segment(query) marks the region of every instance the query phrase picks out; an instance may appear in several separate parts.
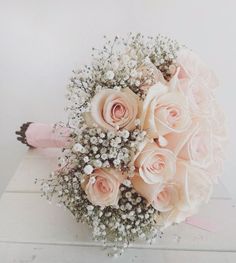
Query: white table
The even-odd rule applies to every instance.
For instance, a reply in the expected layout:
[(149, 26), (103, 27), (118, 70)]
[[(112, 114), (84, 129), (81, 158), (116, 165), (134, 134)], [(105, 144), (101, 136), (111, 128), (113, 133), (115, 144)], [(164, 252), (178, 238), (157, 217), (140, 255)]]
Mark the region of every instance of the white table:
[(217, 263), (236, 262), (236, 207), (222, 185), (217, 185), (214, 194), (210, 203), (202, 208), (199, 217), (214, 222), (217, 227), (216, 232), (209, 232), (184, 223), (177, 226), (171, 227), (165, 231), (164, 237), (151, 246), (141, 243), (134, 244), (132, 248), (127, 249), (124, 255), (115, 259), (108, 257), (105, 251), (100, 247), (99, 243), (92, 241), (90, 233), (86, 226), (76, 223), (71, 214), (66, 210), (53, 204), (50, 205), (45, 199), (40, 197), (39, 185), (34, 183), (35, 178), (45, 178), (55, 166), (57, 151), (53, 150), (29, 150), (19, 167), (4, 193), (0, 201), (0, 262), (3, 263), (51, 263), (118, 262), (130, 262), (181, 263), (185, 262), (198, 263)]

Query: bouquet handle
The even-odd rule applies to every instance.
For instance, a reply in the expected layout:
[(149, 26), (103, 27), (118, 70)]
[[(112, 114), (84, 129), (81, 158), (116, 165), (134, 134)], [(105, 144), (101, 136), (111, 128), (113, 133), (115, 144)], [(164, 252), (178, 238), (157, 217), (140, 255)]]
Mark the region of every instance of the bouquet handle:
[(21, 143), (25, 144), (31, 148), (69, 148), (72, 142), (74, 140), (71, 138), (72, 130), (62, 125), (58, 124), (52, 125), (54, 124), (48, 124), (36, 122), (28, 122), (21, 125), (20, 130), (15, 132), (18, 136), (17, 138)]

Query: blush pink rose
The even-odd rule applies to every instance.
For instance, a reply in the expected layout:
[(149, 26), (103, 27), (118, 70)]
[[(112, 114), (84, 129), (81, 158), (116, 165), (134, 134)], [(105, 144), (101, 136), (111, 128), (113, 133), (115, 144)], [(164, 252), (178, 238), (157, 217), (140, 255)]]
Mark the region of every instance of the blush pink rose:
[[(185, 145), (183, 145), (182, 149), (179, 149), (179, 153), (177, 153), (178, 157), (185, 160), (190, 160), (192, 164), (198, 166), (202, 168), (207, 168), (210, 164), (212, 161), (213, 155), (212, 138), (212, 134), (211, 127), (207, 121), (201, 121), (196, 123), (194, 128), (191, 130), (189, 130), (190, 134), (182, 134), (182, 139), (183, 143), (185, 140)], [(185, 138), (189, 138), (186, 142)], [(169, 142), (170, 140), (171, 134), (169, 137)]]
[(177, 163), (177, 167), (175, 179), (171, 184), (164, 186), (162, 192), (161, 190), (157, 198), (153, 203), (153, 207), (159, 211), (159, 209), (163, 211), (157, 219), (158, 223), (162, 225), (164, 228), (174, 223), (179, 223), (183, 221), (188, 217), (193, 215), (198, 212), (199, 207), (204, 203), (208, 202), (209, 198), (212, 193), (212, 183), (209, 179), (205, 174), (204, 170), (195, 167), (188, 164), (187, 162), (180, 161)]
[(160, 192), (156, 195), (155, 199), (153, 199), (152, 204), (153, 207), (158, 211), (163, 212), (167, 212), (172, 210), (177, 202), (178, 202), (180, 198), (179, 194), (179, 190), (178, 186), (174, 183), (170, 183), (163, 185), (163, 186)]
[(168, 92), (168, 87), (158, 83), (150, 88), (144, 101), (143, 106), (143, 111), (141, 117), (141, 124), (143, 129), (147, 131), (149, 136), (156, 139), (159, 135), (162, 136), (172, 132), (182, 132), (188, 128), (191, 123), (191, 119), (187, 100), (185, 96), (176, 90)]
[(134, 188), (141, 196), (147, 200), (148, 205), (152, 205), (157, 211), (161, 212), (161, 214), (157, 216), (157, 223), (164, 227), (164, 228), (174, 223), (179, 223), (183, 221), (188, 217), (191, 216), (197, 212), (199, 207), (202, 203), (207, 202), (212, 192), (212, 183), (206, 175), (204, 170), (198, 168), (190, 165), (188, 162), (182, 161), (178, 161), (176, 173), (174, 179), (168, 182), (155, 184), (147, 184), (137, 173), (132, 179), (132, 184)]
[(136, 158), (134, 164), (137, 169), (138, 169), (139, 173), (139, 175), (146, 183), (151, 184), (161, 183), (170, 179), (174, 177), (175, 171), (176, 160), (174, 155), (170, 150), (162, 148), (159, 148), (155, 142), (151, 143), (147, 143), (146, 145)]
[(210, 119), (209, 120), (211, 126), (212, 136), (212, 161), (207, 170), (211, 179), (213, 180), (213, 182), (217, 183), (218, 179), (223, 173), (223, 165), (225, 158), (225, 150), (228, 143), (227, 139), (227, 135), (226, 124), (225, 116), (218, 104), (214, 103), (212, 103), (212, 115)]
[(180, 67), (180, 71), (178, 73), (178, 78), (181, 79), (196, 79), (199, 77), (203, 79), (205, 79), (205, 81), (208, 87), (213, 89), (217, 87), (218, 83), (218, 81), (212, 70), (210, 70), (206, 64), (201, 60), (199, 56), (190, 50), (185, 48), (183, 48), (178, 52), (176, 62)]
[(179, 70), (177, 72), (175, 77), (178, 79), (177, 84), (178, 88), (186, 95), (189, 101), (190, 108), (193, 113), (197, 115), (202, 114), (209, 114), (210, 110), (209, 103), (212, 99), (213, 94), (212, 93), (214, 89), (218, 86), (218, 82), (214, 74), (198, 56), (191, 51), (187, 49), (181, 49), (178, 54), (176, 61), (179, 66)]
[(195, 119), (191, 127), (186, 131), (182, 133), (178, 134), (169, 134), (164, 137), (167, 141), (167, 148), (171, 150), (179, 158), (188, 161), (193, 165), (200, 168), (204, 169), (209, 177), (216, 183), (218, 177), (222, 174), (224, 157), (224, 150), (226, 142), (225, 125), (223, 117), (219, 115), (220, 116), (213, 116), (213, 118), (201, 119)]
[(131, 180), (133, 186), (137, 193), (139, 193), (142, 197), (146, 199), (148, 205), (152, 205), (157, 211), (161, 212), (165, 212), (173, 210), (176, 207), (174, 206), (178, 204), (182, 201), (180, 200), (181, 196), (179, 185), (173, 181), (173, 183), (168, 183), (160, 184), (162, 183), (152, 184), (147, 184), (137, 173)]
[(110, 89), (106, 89), (101, 91), (95, 95), (91, 102), (91, 114), (92, 120), (96, 123), (101, 127), (108, 130), (113, 130), (124, 129), (131, 130), (135, 128), (135, 121), (139, 115), (139, 106), (140, 102), (138, 96), (133, 93), (130, 89), (126, 89), (122, 91), (117, 91)]
[(119, 189), (120, 185), (123, 181), (125, 179), (125, 175), (118, 171), (113, 169), (96, 169), (93, 174), (91, 174), (89, 178), (82, 186), (84, 190), (87, 195), (88, 200), (93, 204), (96, 205), (103, 207), (107, 206), (116, 205), (118, 204), (119, 196)]
[(162, 188), (162, 184), (161, 183), (151, 184), (147, 184), (137, 172), (131, 179), (132, 184), (136, 192), (140, 194), (143, 198), (145, 198), (149, 206), (150, 205), (151, 205), (156, 198), (160, 192)]

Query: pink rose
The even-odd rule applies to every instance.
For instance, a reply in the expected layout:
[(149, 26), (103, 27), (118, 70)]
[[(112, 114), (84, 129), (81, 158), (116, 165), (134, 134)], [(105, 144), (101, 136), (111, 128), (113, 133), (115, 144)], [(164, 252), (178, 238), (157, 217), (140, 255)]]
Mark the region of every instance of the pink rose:
[(107, 206), (116, 205), (118, 204), (119, 196), (119, 188), (125, 177), (122, 173), (116, 170), (112, 169), (96, 169), (93, 174), (91, 174), (89, 178), (82, 186), (86, 194), (88, 199), (92, 204), (97, 205), (102, 207)]
[(153, 206), (156, 210), (162, 212), (161, 214), (157, 216), (157, 222), (164, 227), (166, 227), (174, 223), (179, 223), (183, 221), (188, 217), (196, 213), (199, 207), (203, 202), (207, 202), (212, 192), (212, 183), (206, 175), (204, 170), (198, 168), (190, 165), (184, 161), (177, 161), (177, 168), (175, 176), (173, 180), (164, 183), (152, 184), (148, 184), (137, 174), (131, 179), (134, 189), (143, 197), (147, 200), (148, 204)]
[(139, 111), (139, 104), (140, 102), (138, 96), (133, 93), (130, 89), (126, 89), (122, 91), (117, 91), (110, 89), (106, 89), (101, 91), (95, 95), (91, 102), (91, 114), (92, 120), (96, 123), (101, 127), (108, 130), (113, 130), (124, 129), (131, 130), (135, 128), (135, 121), (138, 117)]
[(214, 137), (221, 141), (224, 145), (227, 139), (226, 120), (225, 114), (224, 113), (219, 105), (218, 105), (215, 101), (211, 103), (211, 111), (212, 115), (209, 117), (210, 123), (211, 121), (212, 130)]
[(140, 194), (143, 198), (145, 198), (148, 203), (148, 205), (152, 204), (152, 203), (160, 192), (162, 188), (162, 184), (159, 183), (155, 184), (147, 184), (137, 172), (131, 179), (132, 184), (136, 192)]
[[(167, 147), (172, 149), (179, 158), (186, 160), (190, 160), (192, 164), (198, 166), (202, 168), (207, 168), (211, 162), (213, 154), (212, 141), (212, 133), (210, 125), (207, 121), (200, 121), (202, 122), (197, 122), (187, 131), (183, 133), (176, 137), (172, 134), (166, 136), (168, 143)], [(171, 148), (174, 146), (175, 149)]]
[(210, 119), (209, 120), (211, 126), (212, 136), (212, 150), (213, 154), (212, 157), (212, 161), (207, 169), (208, 173), (212, 180), (216, 183), (219, 176), (223, 175), (223, 165), (225, 158), (225, 149), (228, 143), (227, 139), (227, 135), (226, 124), (225, 116), (218, 104), (214, 103), (212, 103), (212, 115)]
[(139, 175), (146, 183), (151, 184), (161, 183), (170, 179), (174, 177), (175, 171), (175, 162), (176, 162), (174, 154), (169, 150), (167, 149), (159, 148), (155, 142), (151, 143), (147, 143), (147, 144), (139, 154), (135, 160), (134, 164), (137, 169), (138, 167)]
[(226, 141), (226, 137), (224, 127), (224, 121), (218, 116), (214, 116), (213, 118), (203, 119), (196, 119), (190, 128), (186, 131), (182, 133), (178, 134), (169, 134), (164, 137), (168, 141), (167, 148), (173, 151), (176, 156), (184, 160), (190, 161), (191, 165), (204, 169), (209, 177), (214, 181), (216, 181), (217, 177), (222, 174), (222, 169), (224, 157), (224, 148)]
[(161, 190), (156, 196), (154, 200), (152, 202), (152, 206), (158, 211), (163, 212), (167, 212), (173, 210), (176, 203), (178, 203), (180, 198), (179, 194), (179, 190), (178, 186), (174, 183), (164, 184)]
[(198, 212), (199, 207), (204, 203), (208, 202), (210, 196), (212, 192), (212, 183), (206, 175), (204, 170), (195, 167), (190, 165), (186, 162), (178, 161), (177, 166), (175, 180), (170, 184), (165, 185), (162, 190), (157, 197), (157, 199), (153, 201), (153, 207), (162, 212), (160, 217), (157, 218), (157, 220), (164, 228), (174, 223), (179, 223), (183, 221), (188, 217)]
[(218, 82), (214, 74), (208, 67), (200, 58), (200, 57), (188, 49), (184, 48), (179, 51), (177, 56), (176, 63), (180, 66), (180, 70), (178, 74), (178, 78), (181, 79), (191, 79), (189, 78), (195, 79), (199, 77), (203, 79), (205, 79), (205, 81), (209, 87), (215, 89), (218, 84)]
[(164, 212), (169, 211), (174, 208), (175, 203), (179, 201), (179, 190), (177, 186), (177, 184), (172, 183), (168, 183), (160, 184), (162, 183), (152, 184), (148, 184), (137, 174), (131, 179), (134, 188), (138, 194), (139, 193), (143, 198), (145, 198), (148, 204), (148, 205), (152, 205), (157, 211)]
[(178, 90), (168, 92), (168, 87), (167, 87), (159, 83), (150, 88), (144, 101), (143, 106), (143, 110), (142, 114), (141, 119), (142, 128), (148, 131), (149, 137), (156, 138), (160, 135), (162, 136), (172, 132), (182, 132), (190, 126), (191, 122), (187, 100), (184, 95), (177, 91)]
[(213, 73), (197, 55), (187, 49), (181, 49), (176, 59), (179, 66), (179, 70), (177, 72), (175, 77), (178, 79), (177, 84), (178, 88), (186, 95), (189, 101), (190, 107), (192, 112), (197, 115), (202, 114), (209, 114), (210, 110), (209, 103), (212, 98), (212, 91), (217, 87), (218, 83), (217, 79)]

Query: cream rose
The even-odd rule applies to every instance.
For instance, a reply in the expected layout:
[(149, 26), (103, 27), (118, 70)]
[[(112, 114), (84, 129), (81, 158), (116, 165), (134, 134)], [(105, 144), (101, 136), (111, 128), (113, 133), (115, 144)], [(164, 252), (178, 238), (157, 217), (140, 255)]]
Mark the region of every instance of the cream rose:
[(122, 91), (117, 91), (110, 89), (106, 89), (101, 91), (95, 95), (91, 102), (91, 114), (92, 120), (96, 123), (101, 127), (108, 130), (113, 130), (124, 129), (131, 130), (135, 128), (135, 121), (139, 115), (139, 106), (140, 102), (138, 96), (134, 94), (129, 88)]
[(147, 143), (146, 145), (137, 157), (134, 163), (135, 167), (139, 170), (139, 175), (146, 183), (151, 184), (162, 183), (174, 177), (175, 171), (176, 160), (174, 155), (171, 151), (167, 149), (159, 148), (155, 142), (151, 143)]
[(154, 138), (160, 135), (162, 136), (172, 132), (182, 132), (188, 128), (191, 124), (191, 120), (187, 101), (184, 95), (177, 91), (178, 90), (168, 92), (168, 88), (162, 84), (158, 83), (150, 88), (144, 101), (143, 106), (143, 110), (141, 118), (142, 128), (148, 131), (149, 136)]
[(120, 185), (123, 181), (125, 178), (124, 174), (116, 170), (112, 169), (96, 169), (93, 174), (91, 174), (89, 178), (82, 186), (84, 190), (87, 195), (88, 200), (93, 204), (96, 205), (103, 207), (107, 206), (116, 205), (118, 204), (119, 196), (119, 189)]

